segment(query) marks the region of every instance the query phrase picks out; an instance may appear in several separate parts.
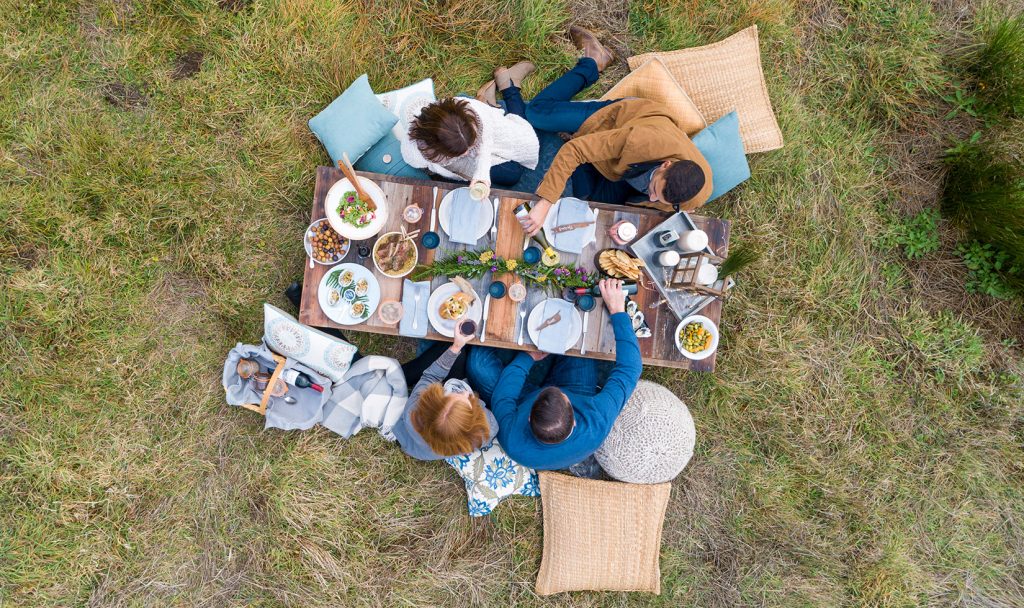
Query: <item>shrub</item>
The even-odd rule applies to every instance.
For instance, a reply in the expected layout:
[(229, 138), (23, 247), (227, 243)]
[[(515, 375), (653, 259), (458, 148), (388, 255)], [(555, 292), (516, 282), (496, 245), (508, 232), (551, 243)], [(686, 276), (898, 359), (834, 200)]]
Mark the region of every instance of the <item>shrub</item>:
[(968, 269), (968, 279), (965, 285), (966, 290), (973, 293), (979, 293), (1002, 299), (1006, 299), (1017, 295), (1017, 290), (1006, 280), (1018, 275), (1021, 271), (1019, 267), (1008, 265), (1009, 257), (1005, 252), (996, 250), (989, 244), (983, 244), (977, 241), (973, 241), (969, 244), (962, 244), (957, 247), (957, 253), (963, 260), (965, 265)]
[[(943, 189), (942, 207), (945, 214), (965, 228), (970, 235), (982, 243), (991, 244), (994, 250), (1003, 252), (1007, 256), (1002, 266), (1024, 266), (1024, 170), (1018, 154), (1008, 154), (998, 146), (982, 141), (976, 135), (947, 153), (946, 160), (948, 170)], [(1003, 279), (1016, 287), (1021, 283), (1022, 277), (1003, 272)]]
[(993, 112), (1008, 116), (1024, 116), (1024, 13), (1014, 17), (1005, 18), (986, 26), (982, 26), (981, 34), (982, 40), (968, 56), (969, 67), (977, 82), (978, 93), (983, 99), (987, 108)]

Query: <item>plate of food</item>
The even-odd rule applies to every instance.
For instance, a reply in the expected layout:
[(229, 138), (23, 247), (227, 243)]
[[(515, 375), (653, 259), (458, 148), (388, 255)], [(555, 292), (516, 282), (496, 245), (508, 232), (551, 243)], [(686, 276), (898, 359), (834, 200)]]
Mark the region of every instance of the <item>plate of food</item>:
[(479, 324), (482, 319), (482, 304), (481, 299), (465, 292), (455, 282), (448, 282), (439, 287), (429, 296), (427, 309), (429, 321), (437, 332), (449, 338), (453, 337), (456, 324), (465, 319), (471, 319)]
[(379, 186), (367, 178), (359, 176), (358, 180), (361, 187), (377, 208), (373, 209), (367, 201), (361, 200), (351, 182), (346, 178), (342, 178), (329, 189), (324, 202), (326, 216), (331, 226), (340, 236), (353, 240), (366, 240), (378, 234), (385, 224), (388, 218), (387, 198)]
[(540, 335), (540, 327), (554, 315), (550, 313), (546, 319), (545, 315), (547, 304), (551, 303), (561, 317), (557, 323), (570, 323), (567, 332), (567, 342), (565, 350), (568, 350), (578, 343), (582, 335), (583, 324), (581, 315), (573, 304), (559, 298), (548, 298), (536, 304), (529, 314), (526, 327), (531, 341), (537, 346)]
[(381, 293), (379, 283), (370, 270), (357, 264), (344, 263), (327, 272), (321, 280), (318, 290), (318, 301), (326, 316), (335, 322), (344, 325), (354, 325), (364, 322), (374, 313), (381, 300)]
[(345, 258), (351, 247), (351, 241), (339, 235), (330, 225), (326, 217), (315, 221), (308, 227), (304, 237), (304, 246), (308, 256), (316, 263), (329, 266), (340, 262)]
[(614, 278), (635, 281), (639, 281), (641, 277), (641, 270), (645, 265), (641, 260), (631, 255), (626, 250), (611, 248), (607, 248), (598, 252), (595, 256), (595, 264), (604, 275)]
[[(484, 237), (489, 232), (494, 219), (494, 211), (493, 204), (487, 197), (479, 201), (479, 213), (477, 217), (476, 234), (477, 239)], [(442, 230), (447, 234), (451, 235), (451, 225), (450, 218), (453, 199), (457, 192), (464, 191), (468, 193), (469, 187), (463, 187), (448, 192), (443, 198), (438, 208), (438, 217)]]
[(692, 315), (683, 319), (675, 329), (675, 343), (678, 350), (685, 357), (692, 360), (703, 360), (715, 352), (719, 343), (719, 332), (716, 324), (706, 316), (700, 315)]
[(379, 272), (389, 277), (396, 278), (403, 277), (412, 272), (418, 260), (418, 252), (415, 241), (406, 237), (402, 232), (388, 232), (381, 236), (373, 246), (372, 254), (373, 262)]

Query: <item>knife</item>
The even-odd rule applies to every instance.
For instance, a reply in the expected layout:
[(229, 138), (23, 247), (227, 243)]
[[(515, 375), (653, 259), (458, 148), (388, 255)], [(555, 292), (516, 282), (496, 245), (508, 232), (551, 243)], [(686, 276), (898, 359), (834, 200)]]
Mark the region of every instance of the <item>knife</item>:
[(481, 325), (480, 338), (480, 342), (483, 343), (486, 341), (486, 327), (488, 316), (489, 309), (489, 305), (491, 298), (489, 293), (485, 298), (483, 308)]
[(585, 311), (583, 318), (583, 326), (582, 333), (580, 354), (582, 355), (586, 353), (586, 346), (585, 342), (587, 333), (589, 314), (590, 311)]
[(434, 186), (433, 190), (431, 207), (430, 230), (432, 232), (436, 232), (436, 211), (437, 199), (438, 187)]
[(579, 222), (567, 224), (559, 225), (552, 228), (552, 231), (556, 233), (562, 233), (567, 232), (578, 229), (585, 228), (596, 223), (593, 220), (588, 222)]

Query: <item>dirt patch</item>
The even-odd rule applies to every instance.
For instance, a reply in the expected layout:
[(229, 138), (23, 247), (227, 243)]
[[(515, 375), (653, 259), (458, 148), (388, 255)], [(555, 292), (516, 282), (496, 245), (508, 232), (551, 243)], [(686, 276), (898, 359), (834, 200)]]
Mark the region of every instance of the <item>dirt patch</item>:
[(179, 55), (175, 60), (174, 67), (171, 73), (171, 78), (175, 80), (181, 80), (192, 77), (201, 70), (204, 59), (204, 55), (201, 51), (192, 50)]
[(137, 87), (116, 81), (107, 84), (103, 87), (102, 92), (103, 98), (113, 106), (121, 109), (130, 110), (145, 107), (148, 103), (148, 99), (142, 91)]

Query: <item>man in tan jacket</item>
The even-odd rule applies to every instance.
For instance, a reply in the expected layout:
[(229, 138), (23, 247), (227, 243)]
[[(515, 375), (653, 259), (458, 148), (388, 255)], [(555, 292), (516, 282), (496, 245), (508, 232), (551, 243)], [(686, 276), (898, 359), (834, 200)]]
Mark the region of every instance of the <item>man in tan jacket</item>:
[(659, 102), (638, 98), (598, 101), (571, 101), (572, 97), (596, 81), (600, 72), (612, 60), (612, 55), (591, 32), (575, 26), (569, 29), (573, 40), (583, 51), (583, 56), (572, 70), (550, 84), (527, 105), (526, 118), (536, 129), (574, 134), (558, 153), (536, 192), (541, 200), (534, 205), (529, 217), (522, 219), (523, 228), (532, 235), (540, 229), (552, 204), (560, 197), (568, 180), (572, 180), (574, 197), (599, 202), (637, 204), (669, 211), (691, 211), (706, 203), (712, 190), (712, 172), (705, 159), (667, 108)]

